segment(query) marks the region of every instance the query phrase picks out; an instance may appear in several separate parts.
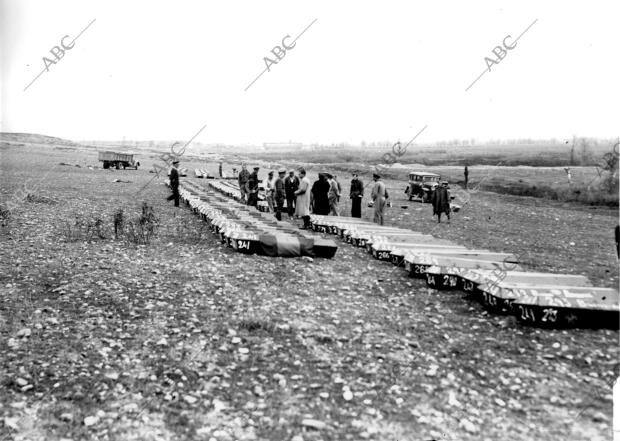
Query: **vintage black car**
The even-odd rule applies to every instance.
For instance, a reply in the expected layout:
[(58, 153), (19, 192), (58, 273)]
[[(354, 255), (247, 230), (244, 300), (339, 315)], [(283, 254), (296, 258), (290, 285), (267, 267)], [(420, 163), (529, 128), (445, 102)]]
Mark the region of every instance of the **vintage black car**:
[(440, 182), (441, 176), (437, 174), (428, 172), (418, 172), (417, 171), (409, 173), (409, 183), (405, 191), (408, 196), (410, 201), (416, 198), (420, 198), (423, 202), (430, 203), (431, 196), (434, 189)]

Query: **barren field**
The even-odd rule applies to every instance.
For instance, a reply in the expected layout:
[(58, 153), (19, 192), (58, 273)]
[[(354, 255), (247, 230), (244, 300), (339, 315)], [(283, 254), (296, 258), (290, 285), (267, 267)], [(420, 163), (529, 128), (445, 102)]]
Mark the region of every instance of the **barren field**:
[[(439, 174), (450, 183), (464, 185), (463, 165), (468, 164), (470, 173), (469, 178), (470, 187), (475, 186), (482, 190), (518, 196), (531, 196), (568, 202), (578, 202), (588, 205), (618, 206), (618, 182), (607, 182), (608, 175), (604, 170), (617, 147), (612, 140), (587, 147), (585, 151), (576, 150), (575, 165), (571, 165), (570, 146), (565, 144), (544, 145), (505, 145), (428, 147), (412, 146), (400, 156), (393, 156), (395, 163), (385, 164), (386, 159), (383, 155), (392, 153), (391, 148), (357, 149), (332, 149), (320, 151), (260, 152), (251, 154), (252, 158), (276, 161), (284, 158), (292, 165), (311, 165), (317, 168), (330, 167), (336, 171), (347, 174), (355, 171), (370, 174), (376, 165), (383, 164), (383, 176), (406, 182), (411, 171), (428, 171)], [(571, 171), (571, 182), (569, 182), (565, 168)]]
[[(611, 440), (612, 384), (619, 372), (618, 331), (582, 329), (553, 330), (522, 326), (512, 317), (492, 314), (460, 293), (430, 291), (423, 281), (408, 278), (403, 271), (341, 242), (335, 259), (291, 259), (245, 256), (223, 246), (186, 207), (176, 208), (166, 199), (170, 191), (148, 172), (156, 157), (139, 156), (140, 170), (102, 170), (94, 150), (50, 145), (0, 145), (0, 202), (12, 201), (26, 183), (30, 197), (22, 199), (0, 232), (0, 440), (98, 440), (361, 440)], [(477, 191), (448, 225), (435, 223), (430, 205), (406, 201), (402, 181), (388, 180), (394, 204), (387, 212), (387, 223), (416, 229), (472, 247), (517, 253), (526, 269), (587, 275), (596, 286), (618, 286), (618, 264), (613, 236), (618, 210)], [(152, 206), (160, 224), (156, 236), (145, 246), (114, 238), (112, 218), (118, 208), (133, 216), (145, 201)], [(195, 165), (189, 149), (180, 166), (190, 168), (186, 179), (205, 184), (192, 176)], [(350, 177), (337, 172), (347, 195)], [(95, 227), (93, 235), (80, 234), (88, 221)], [(371, 209), (364, 207), (364, 217), (371, 218)], [(345, 196), (342, 211), (350, 210)]]

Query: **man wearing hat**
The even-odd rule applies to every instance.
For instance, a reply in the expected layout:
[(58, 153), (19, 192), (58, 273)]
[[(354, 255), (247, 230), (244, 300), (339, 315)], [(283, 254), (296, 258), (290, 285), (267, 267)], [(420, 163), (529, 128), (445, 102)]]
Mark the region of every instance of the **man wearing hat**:
[(289, 175), (284, 181), (286, 195), (287, 207), (288, 214), (291, 219), (293, 217), (296, 204), (296, 197), (295, 193), (299, 187), (300, 183), (299, 178), (295, 175), (293, 170), (290, 170)]
[(258, 190), (259, 184), (258, 173), (259, 167), (254, 167), (254, 171), (250, 174), (247, 182), (247, 186), (248, 200), (247, 205), (256, 207), (258, 200)]
[(265, 193), (265, 198), (269, 208), (269, 212), (275, 212), (274, 195), (274, 186), (275, 182), (274, 177), (274, 172), (269, 170), (268, 176), (264, 183)]
[(339, 183), (335, 180), (334, 176), (329, 173), (325, 173), (330, 186), (328, 191), (329, 215), (339, 216), (338, 207), (340, 196), (340, 189)]
[(249, 178), (250, 174), (245, 163), (243, 163), (242, 168), (238, 176), (238, 182), (241, 195), (242, 202), (246, 203), (248, 198), (247, 185)]
[(381, 180), (380, 175), (373, 173), (373, 179), (375, 182), (372, 192), (371, 196), (374, 203), (373, 205), (374, 209), (374, 217), (373, 221), (380, 225), (384, 225), (384, 210), (386, 202), (389, 197), (385, 184)]
[(445, 213), (448, 219), (448, 223), (450, 223), (450, 198), (448, 190), (448, 181), (442, 181), (440, 185), (438, 185), (431, 196), (431, 200), (433, 208), (433, 216), (436, 215), (438, 216), (438, 223), (440, 223), (442, 213)]
[(170, 186), (172, 190), (172, 194), (166, 200), (173, 200), (174, 198), (174, 203), (175, 207), (179, 207), (179, 177), (178, 168), (179, 160), (175, 159), (172, 163), (172, 167), (170, 171), (169, 178)]
[(281, 215), (284, 207), (284, 203), (286, 196), (285, 186), (284, 179), (286, 172), (283, 168), (278, 173), (278, 177), (275, 181), (274, 186), (274, 199), (276, 206), (276, 217), (278, 221), (282, 220)]
[(364, 187), (362, 181), (358, 179), (357, 173), (353, 173), (350, 187), (351, 211), (351, 217), (361, 218), (361, 204), (364, 192)]
[(300, 181), (299, 188), (295, 192), (296, 198), (295, 214), (303, 219), (304, 224), (303, 229), (310, 229), (310, 201), (311, 197), (310, 188), (310, 181), (306, 176), (306, 172), (303, 168), (299, 170)]

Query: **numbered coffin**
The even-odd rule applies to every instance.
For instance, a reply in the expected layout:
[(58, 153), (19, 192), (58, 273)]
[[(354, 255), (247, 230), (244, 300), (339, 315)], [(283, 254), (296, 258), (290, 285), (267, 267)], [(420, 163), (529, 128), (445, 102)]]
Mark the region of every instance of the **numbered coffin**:
[(396, 265), (402, 265), (406, 256), (413, 254), (444, 255), (456, 257), (460, 256), (476, 258), (476, 256), (487, 255), (494, 255), (498, 260), (505, 258), (501, 256), (509, 256), (505, 253), (496, 253), (486, 250), (481, 249), (479, 250), (472, 250), (459, 246), (445, 248), (441, 247), (431, 248), (421, 248), (414, 251), (398, 248), (390, 250), (391, 258), (392, 263)]
[[(506, 262), (494, 260), (490, 257), (491, 260), (477, 259), (471, 259), (462, 257), (444, 256), (436, 255), (426, 259), (420, 258), (418, 262), (422, 264), (429, 262), (427, 271), (423, 273), (429, 273), (426, 278), (428, 286), (438, 289), (446, 288), (451, 289), (457, 289), (461, 286), (458, 281), (462, 280), (462, 275), (469, 269), (485, 269), (490, 270), (499, 268)], [(443, 276), (446, 275), (450, 276), (449, 281), (449, 285), (444, 286), (442, 277), (435, 277), (439, 275)], [(523, 269), (517, 264), (512, 264), (511, 268), (515, 271)]]
[(593, 286), (586, 276), (534, 272), (516, 271), (504, 271), (495, 269), (493, 270), (469, 270), (461, 275), (464, 291), (469, 291), (480, 295), (481, 300), (489, 307), (494, 308), (505, 309), (513, 299), (507, 291), (503, 296), (499, 289), (520, 288), (518, 287), (529, 288), (539, 286), (556, 287), (560, 286), (577, 287), (588, 287)]
[(460, 250), (465, 251), (466, 247), (459, 245), (447, 241), (430, 238), (418, 238), (416, 243), (392, 243), (380, 242), (374, 243), (370, 246), (371, 254), (377, 259), (385, 261), (392, 261), (392, 252), (397, 252), (402, 253), (407, 252), (414, 260), (416, 255), (422, 255), (431, 256), (435, 250), (450, 250), (455, 251)]
[(514, 313), (521, 322), (544, 326), (571, 327), (602, 327), (614, 329), (619, 329), (619, 315), (620, 311), (618, 290), (610, 288), (574, 287), (564, 287), (552, 289), (530, 288), (527, 292), (513, 301), (512, 306)]

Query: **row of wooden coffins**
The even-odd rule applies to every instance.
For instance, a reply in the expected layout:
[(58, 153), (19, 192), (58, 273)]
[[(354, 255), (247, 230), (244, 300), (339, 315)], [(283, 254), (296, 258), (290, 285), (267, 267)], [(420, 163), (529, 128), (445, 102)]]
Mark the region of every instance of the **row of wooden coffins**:
[(206, 168), (195, 168), (194, 170), (194, 174), (196, 178), (215, 179), (228, 179), (235, 180), (236, 178), (237, 177), (231, 176), (217, 177), (213, 175), (209, 174)]
[(337, 250), (337, 244), (333, 241), (313, 232), (300, 230), (293, 224), (277, 221), (273, 216), (258, 211), (254, 208), (234, 201), (216, 191), (204, 189), (192, 182), (183, 181), (179, 188), (180, 197), (194, 212), (198, 214), (207, 222), (214, 233), (219, 235), (221, 241), (231, 247), (240, 252), (248, 254), (258, 254), (276, 257), (295, 257), (304, 256), (332, 258)]
[(441, 290), (461, 290), (480, 300), (488, 308), (498, 313), (513, 313), (523, 322), (549, 326), (618, 327), (620, 306), (618, 289), (593, 287), (587, 277), (580, 275), (557, 274), (525, 271), (520, 265), (516, 256), (509, 253), (500, 253), (482, 249), (468, 249), (451, 241), (436, 238), (430, 235), (395, 227), (381, 226), (355, 218), (312, 215), (311, 222), (314, 231), (337, 235), (350, 244), (365, 249), (377, 259), (402, 266), (410, 277), (425, 279), (428, 286)]
[[(210, 183), (211, 188), (237, 201), (241, 201), (242, 197), (237, 183), (224, 181), (219, 181), (217, 180)], [(269, 205), (265, 198), (264, 194), (260, 191), (258, 195), (258, 200), (256, 208), (260, 211), (266, 213), (270, 213)]]
[(195, 177), (200, 178), (209, 178), (213, 176), (209, 175), (206, 169), (196, 168), (194, 171)]

